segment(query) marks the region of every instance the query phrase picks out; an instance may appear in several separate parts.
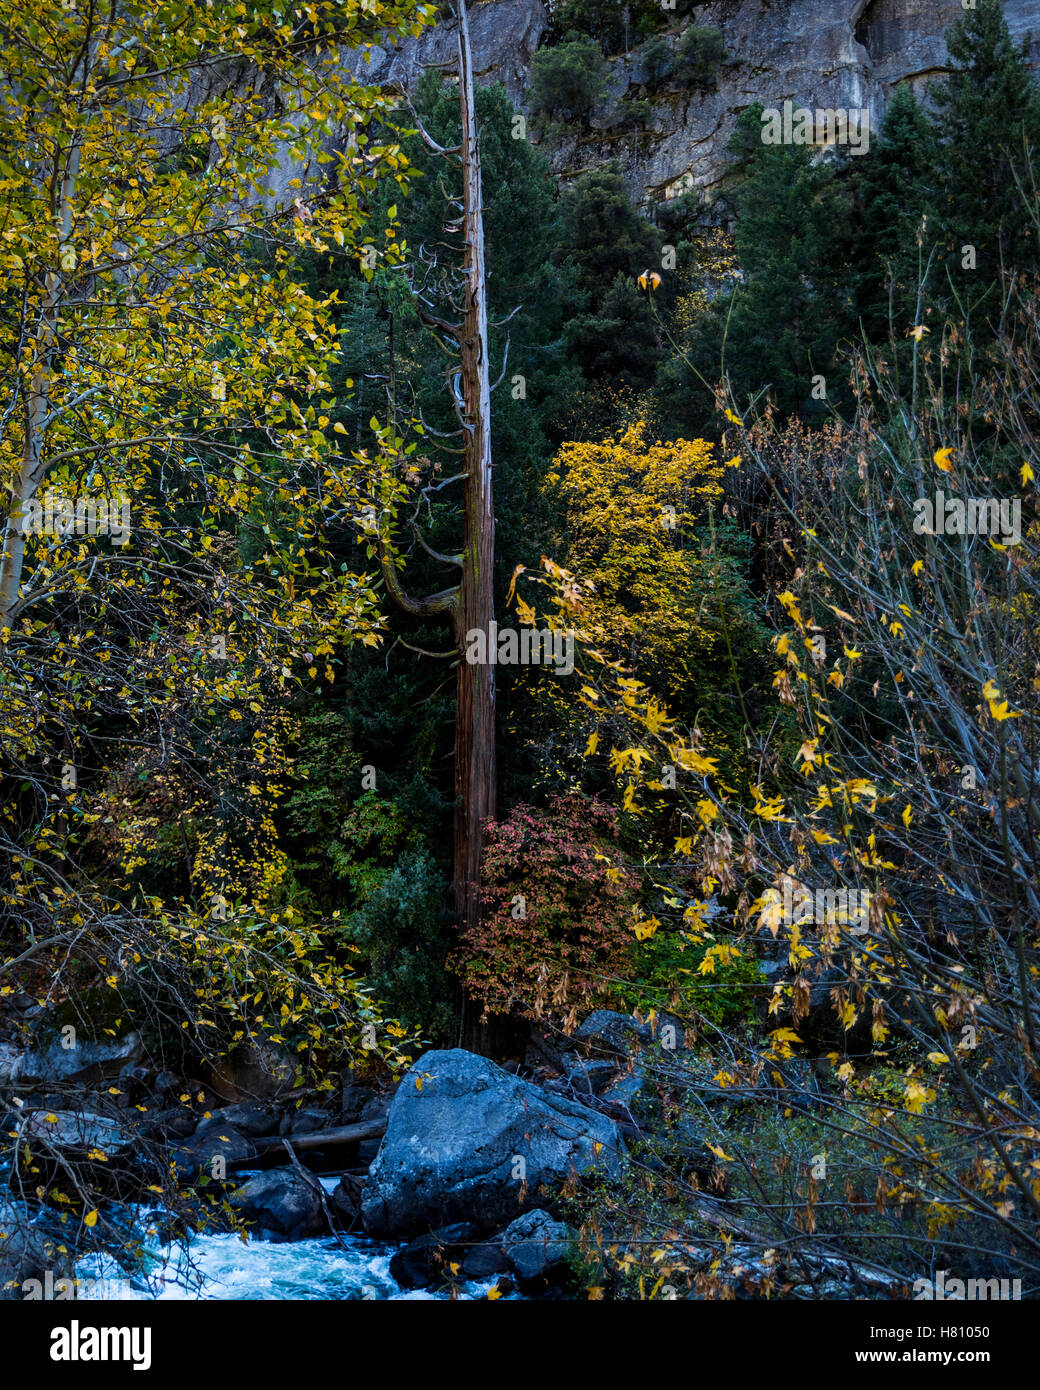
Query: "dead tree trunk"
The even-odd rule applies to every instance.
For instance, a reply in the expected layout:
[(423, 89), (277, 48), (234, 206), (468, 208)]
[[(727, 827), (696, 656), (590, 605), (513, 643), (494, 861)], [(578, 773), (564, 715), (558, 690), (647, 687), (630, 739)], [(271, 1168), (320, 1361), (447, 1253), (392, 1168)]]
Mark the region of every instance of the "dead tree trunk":
[[(457, 0), (460, 98), (462, 137), (458, 151), (462, 176), (461, 218), (455, 230), (461, 234), (463, 247), (461, 321), (452, 324), (420, 307), (420, 316), (440, 334), (455, 339), (459, 356), (449, 372), (463, 444), (464, 530), (462, 553), (455, 556), (436, 555), (415, 532), (423, 547), (437, 558), (461, 567), (459, 585), (426, 598), (413, 598), (405, 593), (389, 547), (380, 540), (381, 565), (388, 590), (405, 610), (417, 616), (443, 615), (451, 619), (458, 663), (453, 785), (457, 801), (454, 826), (453, 893), (462, 934), (474, 931), (480, 921), (480, 872), (484, 821), (496, 814), (496, 744), (494, 668), (490, 649), (488, 664), (469, 664), (463, 655), (468, 633), (482, 630), (489, 648), (492, 637), (495, 521), (493, 508), (490, 427), (491, 394), (481, 172), (466, 1)], [(422, 132), (429, 145), (443, 155), (454, 153), (441, 148)]]
[(488, 635), (488, 665), (459, 662), (455, 746), (455, 776), (454, 891), (463, 934), (476, 928), (480, 918), (480, 863), (483, 845), (483, 822), (496, 814), (495, 670), (490, 644), (494, 614), (493, 585), (495, 519), (493, 510), (490, 435), (490, 377), (481, 171), (475, 112), (466, 0), (458, 0), (459, 28), (460, 99), (462, 118), (463, 228), (465, 245), (466, 309), (459, 338), (464, 409), (466, 479), (463, 563), (456, 620), (456, 640), (464, 645), (468, 631), (479, 630)]

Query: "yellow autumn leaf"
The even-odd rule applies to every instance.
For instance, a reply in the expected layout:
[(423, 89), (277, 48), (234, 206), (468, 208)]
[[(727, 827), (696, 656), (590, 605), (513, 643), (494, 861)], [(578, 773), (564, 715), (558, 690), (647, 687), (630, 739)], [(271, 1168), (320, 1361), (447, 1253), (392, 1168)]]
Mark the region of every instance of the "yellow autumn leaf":
[(934, 453), (933, 460), (937, 467), (944, 472), (948, 472), (952, 470), (952, 465), (950, 461), (953, 455), (953, 449), (945, 446)]

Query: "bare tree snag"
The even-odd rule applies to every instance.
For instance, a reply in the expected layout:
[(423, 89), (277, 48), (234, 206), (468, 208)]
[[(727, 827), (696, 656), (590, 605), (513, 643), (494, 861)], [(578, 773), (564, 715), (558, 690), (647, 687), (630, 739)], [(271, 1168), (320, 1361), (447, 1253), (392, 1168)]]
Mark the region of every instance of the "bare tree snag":
[[(463, 227), (466, 252), (467, 298), (460, 340), (466, 436), (465, 528), (456, 635), (461, 645), (470, 630), (479, 629), (490, 635), (494, 615), (493, 584), (495, 519), (493, 510), (490, 435), (490, 382), (481, 170), (475, 112), (466, 0), (459, 0), (459, 77), (462, 124)], [(456, 813), (454, 845), (454, 888), (463, 934), (480, 924), (480, 863), (483, 845), (483, 822), (496, 814), (495, 665), (470, 664), (462, 659), (458, 667), (455, 773)]]
[(404, 610), (418, 616), (449, 616), (458, 651), (454, 786), (457, 801), (454, 828), (453, 891), (462, 934), (473, 931), (480, 921), (480, 871), (484, 821), (496, 814), (496, 745), (494, 665), (468, 664), (462, 656), (467, 633), (479, 629), (490, 636), (494, 613), (493, 590), (495, 522), (492, 497), (492, 466), (490, 432), (490, 373), (481, 172), (466, 1), (458, 0), (459, 84), (462, 136), (458, 151), (462, 172), (462, 207), (460, 228), (464, 246), (464, 304), (460, 323), (453, 324), (424, 312), (421, 317), (458, 344), (458, 359), (450, 373), (462, 435), (464, 463), (464, 537), (461, 555), (435, 557), (462, 567), (459, 585), (423, 599), (406, 595), (392, 556), (384, 545), (380, 547), (381, 566), (388, 591)]

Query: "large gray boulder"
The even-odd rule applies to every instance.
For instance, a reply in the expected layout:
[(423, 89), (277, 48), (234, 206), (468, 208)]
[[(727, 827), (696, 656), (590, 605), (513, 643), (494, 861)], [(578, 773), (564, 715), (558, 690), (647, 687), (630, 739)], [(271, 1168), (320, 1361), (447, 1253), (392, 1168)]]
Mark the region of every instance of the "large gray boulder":
[(389, 1113), (387, 1129), (363, 1193), (362, 1212), (365, 1229), (374, 1236), (392, 1236), (472, 1220), (485, 1229), (511, 1221), (527, 1207), (537, 1205), (542, 1187), (552, 1191), (573, 1175), (593, 1169), (602, 1174), (615, 1175), (622, 1165), (626, 1148), (619, 1127), (607, 1117), (507, 1073), (487, 1059), (460, 1049), (429, 1052), (417, 1061), (397, 1089)]

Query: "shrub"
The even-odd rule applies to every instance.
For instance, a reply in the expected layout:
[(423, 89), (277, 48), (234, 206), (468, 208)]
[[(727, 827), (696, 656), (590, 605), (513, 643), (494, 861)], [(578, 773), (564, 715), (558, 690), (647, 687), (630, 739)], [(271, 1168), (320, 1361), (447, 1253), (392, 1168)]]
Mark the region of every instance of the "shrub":
[(575, 118), (588, 113), (604, 90), (606, 78), (603, 55), (595, 42), (586, 38), (574, 37), (557, 47), (542, 49), (534, 55), (531, 72), (533, 105), (537, 112), (550, 116), (562, 114)]
[(707, 86), (714, 82), (718, 69), (727, 56), (722, 33), (716, 26), (704, 26), (692, 25), (682, 34), (676, 49), (675, 69), (695, 86)]
[(447, 918), (444, 908), (446, 884), (442, 873), (425, 847), (406, 849), (362, 904), (347, 919), (349, 936), (360, 950), (367, 979), (378, 997), (386, 1000), (397, 1017), (434, 1035), (447, 1031), (451, 1021), (451, 985), (444, 965), (447, 952)]
[(483, 868), (484, 916), (480, 930), (461, 942), (456, 960), (467, 991), (483, 1005), (485, 1013), (516, 1013), (529, 1018), (553, 1017), (572, 1028), (580, 1015), (605, 998), (625, 968), (632, 939), (629, 927), (635, 898), (634, 886), (625, 879), (617, 846), (617, 813), (595, 800), (559, 796), (543, 811), (519, 804), (506, 820), (488, 825)]
[(633, 947), (632, 983), (626, 982), (617, 992), (619, 1006), (628, 1013), (637, 1008), (642, 1015), (652, 1010), (673, 1012), (685, 1019), (698, 1016), (717, 1026), (729, 1026), (750, 1020), (763, 997), (763, 976), (757, 960), (735, 953), (712, 956), (709, 971), (703, 967), (709, 944), (672, 932), (660, 932), (649, 940)]
[(616, 0), (557, 0), (552, 6), (552, 28), (555, 34), (566, 37), (571, 30), (594, 38), (606, 53), (618, 53), (638, 44), (658, 30), (689, 14), (693, 7), (692, 0), (675, 0), (675, 7), (664, 10), (658, 0), (629, 0), (624, 6)]
[(668, 38), (661, 34), (655, 34), (642, 46), (640, 57), (649, 82), (658, 82), (667, 74), (671, 63), (672, 51)]

